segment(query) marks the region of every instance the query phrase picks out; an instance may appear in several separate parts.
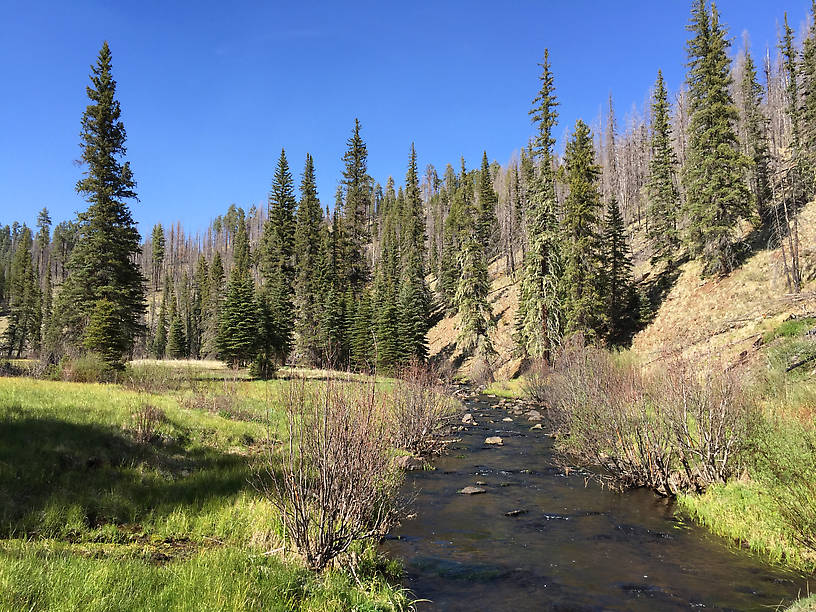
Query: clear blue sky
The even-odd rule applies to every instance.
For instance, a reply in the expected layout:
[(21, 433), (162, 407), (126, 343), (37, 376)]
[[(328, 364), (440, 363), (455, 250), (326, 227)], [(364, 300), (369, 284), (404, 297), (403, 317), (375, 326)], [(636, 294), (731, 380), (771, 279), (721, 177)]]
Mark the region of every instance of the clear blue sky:
[[(110, 42), (132, 166), (141, 200), (133, 208), (143, 234), (153, 223), (180, 220), (188, 230), (201, 229), (232, 202), (245, 207), (264, 202), (281, 147), (285, 147), (297, 182), (307, 150), (314, 155), (321, 201), (331, 204), (342, 167), (341, 158), (355, 116), (360, 118), (369, 152), (369, 173), (383, 183), (390, 174), (402, 183), (411, 141), (415, 141), (421, 168), (432, 162), (440, 171), (463, 155), (471, 168), (479, 162), (482, 150), (504, 164), (532, 134), (527, 112), (538, 85), (539, 63), (546, 46), (550, 49), (560, 107), (559, 137), (580, 117), (593, 123), (611, 91), (620, 117), (635, 104), (642, 105), (660, 67), (673, 90), (683, 81), (688, 0), (598, 0), (411, 2), (210, 2), (111, 1), (35, 2), (0, 0), (0, 143), (0, 224), (16, 219), (33, 224), (37, 211), (46, 205), (57, 222), (86, 207), (73, 188), (80, 175), (78, 137), (89, 71), (103, 40)], [(804, 25), (811, 0), (723, 0), (717, 4), (738, 48), (743, 30), (749, 31), (756, 56), (776, 41), (777, 25), (786, 9), (796, 30)]]

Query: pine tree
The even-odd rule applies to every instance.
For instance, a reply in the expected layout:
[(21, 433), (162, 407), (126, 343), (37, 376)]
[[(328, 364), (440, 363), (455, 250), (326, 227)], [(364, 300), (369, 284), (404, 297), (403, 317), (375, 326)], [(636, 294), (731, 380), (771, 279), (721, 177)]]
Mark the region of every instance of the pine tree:
[(164, 291), (158, 315), (155, 334), (153, 340), (153, 353), (156, 359), (163, 359), (166, 351), (168, 338), (168, 327), (167, 310), (170, 300), (169, 287), (169, 283), (165, 283)]
[(233, 367), (239, 367), (249, 362), (255, 357), (258, 340), (258, 314), (254, 294), (254, 285), (249, 272), (250, 255), (245, 222), (242, 214), (239, 219), (237, 231), (234, 243), (235, 249), (234, 263), (221, 312), (221, 321), (217, 344), (220, 358)]
[(482, 359), (489, 359), (495, 352), (488, 333), (493, 326), (491, 309), (487, 300), (490, 287), (486, 257), (486, 246), (482, 239), (480, 224), (482, 208), (468, 210), (470, 220), (463, 229), (459, 259), (460, 276), (455, 297), (459, 315), (457, 345), (465, 356), (475, 356)]
[(816, 0), (812, 1), (809, 29), (807, 36), (804, 40), (801, 67), (802, 95), (803, 103), (801, 113), (801, 122), (802, 140), (810, 167), (816, 167)]
[(798, 54), (794, 44), (794, 32), (788, 23), (787, 12), (784, 12), (784, 18), (782, 38), (779, 43), (779, 48), (782, 54), (784, 71), (786, 79), (787, 113), (790, 119), (791, 127), (792, 148), (795, 154), (799, 152), (801, 145), (801, 131), (800, 108), (799, 85)]
[(350, 343), (350, 359), (351, 367), (356, 371), (370, 373), (375, 365), (372, 302), (371, 292), (365, 289), (357, 303), (351, 327)]
[(35, 311), (39, 302), (35, 296), (39, 289), (34, 280), (32, 257), (32, 249), (33, 243), (30, 228), (23, 226), (12, 256), (8, 286), (8, 321), (5, 333), (5, 346), (8, 358), (14, 356), (20, 358), (32, 340), (37, 319)]
[(221, 254), (216, 250), (210, 267), (208, 283), (209, 299), (205, 302), (204, 311), (202, 315), (203, 321), (202, 353), (206, 357), (213, 358), (218, 355), (218, 340), (221, 323), (221, 314), (224, 298), (224, 288), (225, 277)]
[(748, 214), (751, 204), (751, 198), (743, 177), (750, 163), (738, 150), (737, 138), (733, 127), (737, 119), (737, 110), (732, 100), (729, 88), (731, 84), (730, 63), (727, 53), (729, 43), (715, 6), (708, 12), (705, 0), (695, 0), (689, 30), (694, 34), (688, 44), (689, 66), (688, 74), (690, 117), (688, 136), (688, 156), (683, 178), (687, 196), (685, 209), (689, 220), (686, 241), (693, 256), (701, 256), (704, 262), (703, 275), (726, 274), (732, 270), (736, 263), (734, 234), (737, 222)]
[(170, 323), (166, 351), (168, 356), (172, 359), (183, 359), (186, 355), (186, 340), (184, 330), (184, 326), (179, 311), (178, 301), (175, 296), (171, 296), (169, 315)]
[(37, 263), (35, 272), (39, 276), (44, 276), (45, 268), (48, 264), (47, 257), (47, 253), (50, 242), (50, 229), (52, 222), (48, 209), (44, 207), (38, 214), (37, 223), (38, 230), (35, 241), (37, 256)]
[(343, 207), (344, 219), (344, 228), (347, 238), (345, 262), (348, 268), (348, 281), (355, 292), (359, 292), (369, 279), (369, 266), (365, 251), (365, 246), (369, 239), (367, 216), (367, 208), (370, 200), (371, 182), (367, 172), (367, 147), (361, 136), (361, 125), (358, 119), (355, 119), (352, 135), (347, 141), (347, 150), (342, 158), (345, 165), (342, 184), (345, 194), (345, 202)]
[[(557, 121), (557, 100), (555, 96), (554, 78), (549, 61), (549, 54), (546, 49), (540, 78), (541, 86), (530, 113), (538, 132), (529, 149), (533, 159), (522, 157), (522, 171), (528, 190), (528, 203), (526, 233), (530, 247), (525, 256), (524, 268), (519, 291), (519, 307), (517, 315), (515, 340), (523, 356), (548, 359), (553, 346), (559, 344), (563, 329), (563, 315), (561, 301), (562, 257), (557, 219), (553, 149), (555, 142), (553, 131)], [(535, 174), (533, 161), (538, 163), (539, 171)]]
[(596, 340), (601, 336), (606, 325), (605, 306), (603, 298), (604, 285), (602, 240), (599, 233), (601, 205), (598, 183), (600, 168), (594, 163), (595, 153), (590, 129), (583, 121), (578, 120), (572, 137), (567, 144), (564, 163), (566, 180), (569, 192), (565, 201), (564, 231), (567, 248), (564, 271), (566, 332), (582, 332), (589, 340)]
[[(85, 177), (76, 184), (77, 191), (86, 196), (90, 206), (79, 218), (79, 239), (68, 264), (69, 275), (58, 296), (57, 317), (68, 341), (72, 343), (82, 340), (92, 315), (96, 317), (94, 331), (107, 330), (114, 336), (104, 338), (104, 344), (97, 346), (93, 340), (100, 340), (98, 333), (84, 339), (83, 344), (89, 351), (99, 349), (112, 366), (119, 367), (123, 358), (131, 351), (135, 338), (144, 332), (141, 316), (145, 310), (143, 278), (135, 259), (140, 250), (140, 237), (126, 200), (136, 198), (134, 179), (128, 162), (119, 162), (125, 153), (126, 131), (120, 119), (120, 106), (115, 97), (116, 83), (111, 74), (111, 56), (108, 44), (104, 43), (91, 76), (92, 86), (86, 89), (92, 104), (87, 107), (82, 119), (82, 160), (87, 166)], [(99, 319), (116, 315), (116, 320)], [(105, 301), (97, 307), (97, 301)]]
[(318, 365), (320, 358), (320, 312), (322, 308), (322, 283), (321, 272), (324, 267), (321, 230), (322, 224), (322, 210), (318, 199), (313, 158), (307, 154), (301, 185), (301, 198), (297, 213), (297, 219), (295, 237), (296, 268), (295, 289), (295, 339), (296, 351), (301, 361), (307, 364)]
[(494, 189), (487, 154), (484, 150), (481, 164), (479, 190), (479, 201), (478, 216), (476, 220), (477, 239), (484, 249), (486, 258), (493, 254), (494, 236), (498, 223), (496, 212), (498, 197)]
[(744, 50), (740, 88), (742, 106), (740, 114), (743, 122), (745, 135), (743, 146), (743, 152), (753, 163), (749, 171), (749, 184), (756, 206), (756, 210), (762, 225), (767, 226), (769, 219), (769, 208), (771, 203), (770, 168), (770, 156), (768, 140), (768, 121), (762, 109), (763, 95), (763, 88), (758, 82), (756, 66), (746, 45)]
[[(376, 365), (380, 372), (390, 372), (399, 363), (401, 346), (398, 323), (398, 287), (400, 279), (400, 267), (398, 241), (396, 230), (396, 208), (389, 207), (383, 220), (383, 235), (380, 258), (378, 264), (373, 291), (373, 316)], [(397, 200), (394, 194), (393, 201)]]
[(608, 323), (607, 342), (613, 346), (623, 345), (634, 330), (638, 308), (633, 303), (635, 295), (631, 274), (632, 268), (631, 252), (627, 239), (624, 223), (616, 197), (612, 196), (609, 202), (604, 223), (603, 250), (603, 259), (605, 263), (605, 281), (606, 307)]
[(258, 370), (269, 374), (273, 364), (284, 363), (292, 349), (294, 322), (294, 306), (292, 296), (295, 272), (294, 259), (295, 235), (295, 214), (296, 202), (292, 178), (284, 151), (282, 149), (277, 166), (269, 199), (269, 218), (265, 225), (261, 243), (262, 257), (261, 273), (265, 284), (256, 299), (263, 303), (260, 312), (262, 316), (259, 341)]
[(206, 307), (210, 300), (209, 281), (210, 270), (205, 257), (200, 253), (196, 266), (194, 278), (194, 293), (191, 316), (192, 320), (191, 329), (187, 339), (189, 346), (190, 357), (196, 359), (201, 358), (203, 348)]
[(425, 226), (424, 213), (419, 196), (419, 190), (415, 149), (412, 143), (406, 180), (406, 192), (402, 216), (401, 239), (402, 282), (399, 295), (400, 318), (399, 327), (402, 344), (402, 355), (405, 360), (415, 359), (422, 360), (427, 359), (427, 332), (429, 327), (430, 309), (430, 296), (425, 282), (424, 259)]
[(647, 186), (649, 201), (648, 207), (649, 225), (647, 235), (652, 248), (652, 264), (665, 260), (670, 268), (674, 262), (675, 253), (679, 245), (679, 239), (677, 226), (680, 200), (676, 184), (676, 174), (677, 160), (673, 149), (670, 119), (670, 109), (662, 71), (658, 71), (652, 102), (652, 132), (651, 147), (652, 157), (649, 164), (649, 174)]
[(153, 228), (151, 236), (152, 247), (151, 270), (151, 278), (153, 286), (153, 292), (158, 291), (158, 284), (164, 259), (166, 243), (164, 231), (161, 223), (157, 223)]

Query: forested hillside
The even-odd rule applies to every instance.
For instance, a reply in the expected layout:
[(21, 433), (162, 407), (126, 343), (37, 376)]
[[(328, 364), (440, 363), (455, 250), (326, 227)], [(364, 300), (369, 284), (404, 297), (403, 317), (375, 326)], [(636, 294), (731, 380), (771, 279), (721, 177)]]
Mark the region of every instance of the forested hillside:
[[(405, 142), (406, 165), (389, 177), (370, 177), (364, 125), (355, 119), (343, 154), (344, 169), (336, 194), (317, 194), (314, 159), (290, 160), (283, 149), (271, 173), (268, 202), (245, 208), (232, 204), (203, 231), (189, 232), (178, 223), (158, 224), (140, 240), (128, 202), (137, 196), (137, 182), (125, 157), (126, 130), (120, 120), (110, 49), (105, 44), (91, 75), (90, 102), (82, 121), (83, 176), (75, 187), (90, 203), (86, 213), (55, 224), (43, 208), (33, 229), (12, 220), (0, 231), (0, 308), (3, 314), (3, 350), (7, 357), (40, 357), (50, 363), (91, 350), (116, 368), (130, 357), (219, 358), (234, 366), (252, 364), (255, 375), (268, 376), (284, 362), (381, 373), (429, 356), (429, 328), (442, 325), (430, 339), (442, 369), (473, 367), (483, 379), (510, 360), (547, 357), (565, 336), (578, 332), (599, 345), (625, 346), (652, 320), (687, 261), (701, 278), (720, 279), (741, 266), (752, 252), (770, 246), (779, 250), (781, 271), (773, 292), (800, 293), (807, 261), (800, 234), (800, 207), (812, 197), (816, 139), (816, 31), (803, 32), (801, 47), (784, 14), (779, 48), (755, 58), (746, 39), (736, 50), (716, 7), (694, 0), (688, 30), (686, 83), (670, 93), (657, 66), (649, 104), (621, 116), (610, 96), (603, 117), (573, 125), (562, 150), (558, 145), (558, 62), (545, 51), (530, 114), (534, 133), (507, 162), (490, 161), (509, 152), (485, 152), (476, 169), (454, 159), (444, 169), (421, 163), (421, 152)], [(503, 306), (498, 312), (490, 305), (499, 291)]]

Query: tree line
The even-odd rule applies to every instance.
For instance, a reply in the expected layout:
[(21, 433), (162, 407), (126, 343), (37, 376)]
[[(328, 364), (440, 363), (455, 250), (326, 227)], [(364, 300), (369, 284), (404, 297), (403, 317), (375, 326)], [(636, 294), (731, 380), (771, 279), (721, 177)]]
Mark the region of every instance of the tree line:
[(343, 157), (344, 169), (332, 207), (324, 206), (317, 192), (315, 160), (307, 153), (297, 187), (284, 149), (278, 158), (266, 206), (245, 210), (233, 205), (200, 235), (157, 224), (142, 243), (127, 203), (136, 197), (136, 184), (125, 156), (125, 136), (107, 42), (93, 67), (81, 135), (85, 173), (75, 186), (90, 205), (76, 220), (53, 226), (47, 210), (40, 212), (35, 233), (18, 222), (0, 229), (0, 305), (8, 320), (3, 344), (7, 356), (39, 355), (49, 360), (93, 350), (114, 366), (133, 355), (178, 358), (219, 358), (233, 366), (249, 365), (257, 376), (269, 376), (284, 362), (363, 371), (391, 371), (428, 355), (427, 333), (434, 319), (456, 315), (458, 350), (490, 366), (493, 356), (489, 263), (495, 262), (516, 280), (519, 300), (515, 338), (520, 356), (545, 359), (564, 337), (579, 331), (596, 343), (624, 346), (651, 313), (643, 283), (632, 277), (631, 231), (644, 234), (655, 273), (670, 272), (688, 258), (700, 258), (704, 276), (726, 275), (762, 240), (781, 247), (789, 291), (801, 288), (797, 210), (812, 196), (816, 140), (816, 6), (801, 47), (785, 16), (775, 61), (766, 53), (760, 71), (746, 42), (732, 62), (728, 32), (714, 3), (692, 0), (686, 82), (671, 101), (661, 70), (657, 71), (648, 109), (619, 133), (612, 99), (606, 117), (594, 128), (577, 120), (560, 155), (553, 132), (559, 123), (556, 77), (546, 50), (530, 115), (535, 135), (505, 167), (483, 155), (479, 168), (448, 164), (441, 176), (431, 164), (420, 174), (416, 150), (411, 144), (402, 186), (389, 177), (384, 187), (368, 175), (368, 152), (360, 122), (355, 120)]

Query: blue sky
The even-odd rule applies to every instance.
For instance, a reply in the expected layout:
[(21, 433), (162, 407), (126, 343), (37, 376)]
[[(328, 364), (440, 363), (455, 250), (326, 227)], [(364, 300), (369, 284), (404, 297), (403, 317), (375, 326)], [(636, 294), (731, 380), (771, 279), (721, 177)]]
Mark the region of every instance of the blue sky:
[[(431, 162), (441, 171), (464, 155), (469, 168), (479, 163), (483, 148), (490, 158), (505, 163), (533, 133), (527, 112), (538, 85), (539, 63), (546, 47), (550, 49), (560, 107), (559, 137), (580, 117), (592, 124), (612, 92), (620, 119), (635, 104), (641, 107), (660, 67), (673, 91), (683, 81), (688, 0), (453, 2), (209, 2), (108, 1), (34, 2), (0, 0), (0, 81), (0, 224), (16, 218), (33, 225), (37, 211), (46, 205), (57, 222), (86, 207), (73, 188), (80, 175), (78, 136), (89, 71), (103, 40), (110, 42), (131, 161), (141, 201), (133, 206), (143, 234), (156, 222), (181, 221), (188, 230), (202, 229), (232, 202), (245, 207), (265, 201), (280, 148), (284, 146), (297, 182), (307, 151), (314, 155), (321, 201), (331, 204), (342, 167), (341, 159), (355, 116), (360, 118), (368, 147), (370, 174), (383, 183), (390, 174), (402, 183), (411, 142), (415, 141), (421, 168)], [(749, 31), (756, 56), (774, 44), (784, 9), (797, 30), (805, 24), (811, 0), (723, 0), (717, 5), (738, 47), (744, 30)]]

